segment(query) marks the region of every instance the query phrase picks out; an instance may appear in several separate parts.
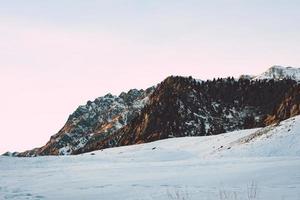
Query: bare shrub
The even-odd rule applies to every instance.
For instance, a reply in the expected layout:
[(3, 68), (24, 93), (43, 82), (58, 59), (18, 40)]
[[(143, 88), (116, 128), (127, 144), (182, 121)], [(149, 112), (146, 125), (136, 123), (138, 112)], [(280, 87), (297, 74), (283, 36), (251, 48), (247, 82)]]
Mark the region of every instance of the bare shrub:
[(238, 196), (236, 192), (233, 192), (224, 190), (220, 189), (222, 190), (219, 190), (219, 199), (222, 200), (238, 200)]
[(247, 184), (246, 193), (244, 197), (239, 199), (238, 194), (236, 191), (230, 191), (222, 189), (219, 190), (219, 200), (245, 200), (243, 199), (250, 200), (257, 200), (258, 198), (258, 186), (256, 182), (254, 181), (250, 182), (252, 183)]
[(167, 193), (168, 199), (173, 200), (189, 200), (190, 198), (189, 194), (187, 190), (183, 191), (181, 191), (176, 189), (173, 191), (167, 190)]
[(258, 187), (256, 182), (254, 181), (252, 181), (249, 185), (248, 183), (247, 190), (247, 200), (254, 200), (258, 198)]
[[(259, 199), (258, 194), (258, 186), (256, 182), (254, 181), (253, 181), (248, 184), (247, 185), (246, 191), (242, 194), (240, 192), (227, 190), (223, 189), (219, 189), (219, 194), (218, 192), (219, 198), (219, 200), (257, 200)], [(183, 191), (176, 189), (172, 190), (174, 191), (167, 190), (167, 196), (169, 200), (191, 200), (191, 198), (189, 193), (187, 190)], [(240, 195), (240, 196), (238, 195), (239, 193)]]

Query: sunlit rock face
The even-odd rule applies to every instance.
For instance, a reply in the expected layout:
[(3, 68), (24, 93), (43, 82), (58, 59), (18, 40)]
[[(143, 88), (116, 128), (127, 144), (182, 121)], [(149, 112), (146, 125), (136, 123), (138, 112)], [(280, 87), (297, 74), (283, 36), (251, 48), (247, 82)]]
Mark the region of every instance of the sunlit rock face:
[(117, 96), (110, 94), (98, 98), (93, 101), (88, 101), (86, 105), (79, 106), (74, 113), (70, 115), (66, 123), (58, 133), (52, 136), (49, 141), (45, 146), (18, 154), (20, 156), (52, 155), (68, 155), (72, 154), (79, 149), (83, 148), (87, 143), (100, 135), (103, 139), (107, 137), (130, 122), (134, 118), (138, 115), (141, 110), (148, 101), (148, 96), (154, 91), (154, 86), (146, 90), (139, 90), (133, 89), (126, 93), (124, 92)]

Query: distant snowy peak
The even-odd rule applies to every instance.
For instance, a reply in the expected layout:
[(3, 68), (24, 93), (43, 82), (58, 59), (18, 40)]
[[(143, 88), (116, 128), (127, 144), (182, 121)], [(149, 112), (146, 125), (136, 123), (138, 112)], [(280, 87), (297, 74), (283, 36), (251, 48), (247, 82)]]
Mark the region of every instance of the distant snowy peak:
[(277, 80), (288, 79), (292, 79), (298, 81), (300, 81), (300, 68), (289, 67), (285, 67), (276, 65), (271, 67), (267, 70), (267, 71), (253, 78), (253, 80), (260, 80), (273, 79)]

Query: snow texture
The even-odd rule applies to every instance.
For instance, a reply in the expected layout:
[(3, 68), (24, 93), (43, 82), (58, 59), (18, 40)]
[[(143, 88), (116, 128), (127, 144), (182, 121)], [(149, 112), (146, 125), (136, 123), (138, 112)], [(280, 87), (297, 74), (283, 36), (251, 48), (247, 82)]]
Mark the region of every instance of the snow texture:
[(255, 199), (290, 200), (300, 199), (300, 115), (284, 121), (277, 125), (262, 128), (238, 131), (212, 136), (175, 138), (144, 144), (107, 149), (90, 153), (74, 156), (50, 156), (30, 158), (0, 157), (0, 199), (52, 199), (59, 200), (72, 199), (76, 200), (87, 199), (120, 200), (167, 200), (179, 194), (187, 200), (212, 199), (220, 199), (222, 194), (235, 196), (239, 199), (248, 199), (249, 187), (252, 183), (257, 187), (257, 195)]
[(279, 66), (275, 65), (270, 68), (265, 72), (258, 76), (254, 77), (254, 80), (271, 79), (279, 80), (286, 79), (292, 79), (298, 81), (300, 81), (300, 68), (288, 67)]

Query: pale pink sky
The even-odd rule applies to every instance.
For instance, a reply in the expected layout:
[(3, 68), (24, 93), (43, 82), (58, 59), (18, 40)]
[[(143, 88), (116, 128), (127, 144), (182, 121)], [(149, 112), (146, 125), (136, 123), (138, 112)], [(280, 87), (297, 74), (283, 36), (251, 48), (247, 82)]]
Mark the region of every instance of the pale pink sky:
[(116, 94), (134, 88), (146, 88), (156, 84), (169, 75), (191, 75), (196, 78), (203, 79), (215, 77), (237, 76), (241, 74), (258, 74), (275, 64), (299, 67), (300, 59), (300, 50), (299, 3), (292, 1), (287, 2), (279, 1), (221, 1), (152, 1), (147, 3), (135, 0), (127, 1), (71, 1), (65, 0), (42, 1), (31, 0), (25, 1), (10, 0), (1, 2), (0, 11), (0, 129), (0, 153), (7, 151), (21, 151), (43, 145), (62, 127), (68, 117), (78, 106), (109, 92)]

